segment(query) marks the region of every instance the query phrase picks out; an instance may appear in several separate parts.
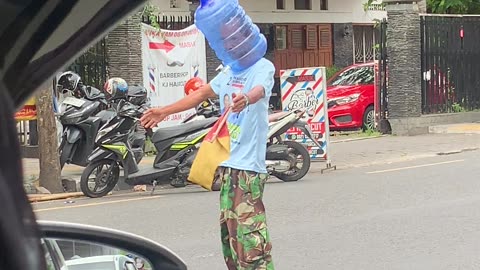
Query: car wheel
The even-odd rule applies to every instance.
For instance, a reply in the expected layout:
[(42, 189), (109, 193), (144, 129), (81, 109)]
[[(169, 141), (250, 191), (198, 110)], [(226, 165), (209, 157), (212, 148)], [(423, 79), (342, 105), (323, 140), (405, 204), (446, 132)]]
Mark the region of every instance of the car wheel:
[(375, 116), (374, 107), (371, 105), (365, 110), (363, 118), (363, 125), (362, 127), (364, 131), (370, 130), (374, 130), (375, 128)]

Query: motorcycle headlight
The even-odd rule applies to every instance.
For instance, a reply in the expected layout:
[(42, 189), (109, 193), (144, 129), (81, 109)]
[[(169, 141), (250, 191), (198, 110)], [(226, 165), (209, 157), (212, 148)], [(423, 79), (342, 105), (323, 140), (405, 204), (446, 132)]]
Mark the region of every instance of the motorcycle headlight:
[(95, 142), (99, 143), (99, 142), (103, 137), (114, 129), (118, 127), (120, 123), (121, 122), (118, 122), (114, 124), (105, 128), (101, 129), (98, 133), (96, 137)]
[(350, 103), (355, 102), (359, 99), (360, 95), (359, 93), (348, 96), (337, 98), (332, 99), (328, 101), (328, 106), (329, 108), (334, 106), (337, 105), (342, 105)]

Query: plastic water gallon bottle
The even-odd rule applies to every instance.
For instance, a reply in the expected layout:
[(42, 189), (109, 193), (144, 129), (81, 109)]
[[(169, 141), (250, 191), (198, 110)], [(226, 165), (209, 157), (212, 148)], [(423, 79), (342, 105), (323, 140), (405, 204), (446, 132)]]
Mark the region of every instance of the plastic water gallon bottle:
[(195, 13), (195, 24), (200, 31), (204, 34), (208, 42), (216, 54), (218, 58), (222, 61), (223, 65), (235, 72), (240, 72), (250, 67), (263, 57), (267, 50), (267, 42), (265, 36), (261, 34), (258, 26), (254, 24), (249, 16), (245, 14), (244, 9), (239, 5), (238, 0), (200, 0), (200, 4)]

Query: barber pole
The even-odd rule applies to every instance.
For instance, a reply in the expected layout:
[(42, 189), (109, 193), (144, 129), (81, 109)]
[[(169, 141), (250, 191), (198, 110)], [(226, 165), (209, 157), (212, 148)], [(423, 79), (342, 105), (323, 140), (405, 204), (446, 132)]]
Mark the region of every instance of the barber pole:
[(152, 93), (156, 93), (156, 89), (155, 74), (155, 67), (150, 67), (148, 68), (149, 74), (149, 83), (150, 89)]

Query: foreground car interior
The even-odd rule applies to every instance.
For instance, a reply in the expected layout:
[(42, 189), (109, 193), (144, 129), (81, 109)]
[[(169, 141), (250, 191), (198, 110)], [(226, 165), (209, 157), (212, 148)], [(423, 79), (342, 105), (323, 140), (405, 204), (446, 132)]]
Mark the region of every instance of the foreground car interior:
[[(21, 159), (18, 140), (13, 115), (16, 110), (61, 68), (68, 64), (87, 47), (100, 38), (124, 18), (141, 7), (143, 0), (98, 0), (94, 1), (64, 0), (0, 0), (0, 153), (8, 153), (0, 156), (0, 204), (2, 208), (0, 219), (0, 269), (42, 270), (47, 269), (67, 269), (65, 266), (83, 258), (65, 258), (64, 254), (58, 252), (60, 244), (70, 241), (89, 242), (93, 244), (119, 250), (127, 254), (113, 255), (112, 262), (119, 262), (124, 269), (134, 269), (143, 262), (153, 269), (187, 269), (183, 261), (170, 251), (156, 243), (140, 237), (129, 234), (102, 228), (72, 224), (48, 222), (42, 222), (38, 225), (24, 190)], [(143, 259), (136, 261), (137, 256)]]

